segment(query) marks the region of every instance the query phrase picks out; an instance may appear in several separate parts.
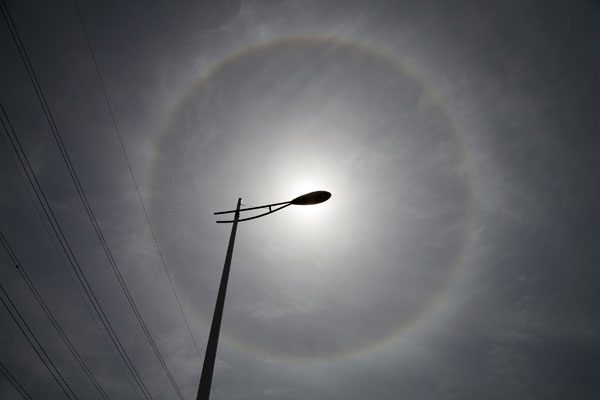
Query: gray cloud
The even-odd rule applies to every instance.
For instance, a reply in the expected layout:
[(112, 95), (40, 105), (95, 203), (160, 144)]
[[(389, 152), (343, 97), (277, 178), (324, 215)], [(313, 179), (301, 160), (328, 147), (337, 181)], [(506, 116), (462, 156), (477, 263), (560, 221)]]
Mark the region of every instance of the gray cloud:
[[(80, 4), (128, 156), (168, 268), (201, 352), (198, 356), (165, 274), (112, 126), (74, 7), (70, 4), (8, 4), (91, 205), (128, 286), (164, 358), (186, 398), (194, 397), (230, 227), (214, 224), (213, 211), (232, 209), (240, 196), (248, 206), (283, 201), (307, 190), (330, 189), (333, 198), (314, 210), (292, 208), (239, 226), (213, 388), (213, 398), (354, 399), (596, 398), (598, 372), (597, 219), (598, 116), (597, 6), (592, 2), (458, 3), (426, 2), (302, 2), (234, 1), (215, 3)], [(172, 398), (175, 394), (129, 308), (100, 247), (57, 150), (8, 30), (3, 24), (1, 99), (62, 228), (115, 329), (154, 398)], [(133, 398), (133, 391), (65, 268), (65, 255), (56, 251), (5, 149), (1, 149), (0, 227), (65, 330), (112, 398)], [(33, 299), (6, 253), (1, 253), (0, 279), (80, 398), (98, 398)], [(61, 393), (6, 313), (2, 311), (0, 358), (34, 398), (61, 398)], [(19, 398), (7, 381), (0, 380), (0, 397)]]

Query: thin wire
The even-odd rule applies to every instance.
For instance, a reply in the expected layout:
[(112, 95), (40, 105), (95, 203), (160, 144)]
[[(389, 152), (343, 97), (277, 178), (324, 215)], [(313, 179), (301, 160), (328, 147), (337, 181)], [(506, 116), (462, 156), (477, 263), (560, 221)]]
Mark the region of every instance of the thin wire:
[(2, 231), (0, 231), (0, 241), (22, 277), (25, 281), (28, 287), (36, 299), (38, 303), (69, 350), (89, 379), (103, 398), (107, 400), (110, 398), (109, 397), (76, 349), (69, 338), (64, 331), (32, 281), (22, 263), (21, 264)]
[(1, 137), (6, 150), (10, 157), (16, 173), (19, 177), (28, 195), (29, 200), (41, 221), (44, 228), (49, 237), (55, 251), (61, 261), (61, 264), (67, 272), (71, 281), (76, 289), (80, 298), (98, 331), (102, 337), (108, 349), (111, 353), (116, 362), (138, 399), (140, 399), (139, 395), (134, 386), (130, 376), (126, 372), (123, 366), (123, 361), (119, 359), (114, 348), (110, 344), (105, 332), (100, 326), (97, 317), (93, 312), (88, 300), (84, 295), (81, 288), (77, 283), (73, 271), (67, 266), (67, 262), (62, 254), (54, 237), (50, 231), (48, 224), (34, 199), (30, 188), (22, 174), (18, 167), (18, 163), (11, 151), (5, 137)]
[[(202, 359), (202, 355), (191, 328), (187, 317), (178, 294), (175, 288), (170, 271), (158, 242), (157, 237), (144, 202), (125, 146), (122, 137), (108, 94), (89, 36), (79, 5), (78, 1), (74, 0), (75, 7), (77, 12), (82, 29), (98, 79), (111, 119), (116, 134), (131, 178), (140, 204), (149, 228), (152, 238), (163, 268), (168, 279), (169, 285), (175, 297), (179, 309), (197, 354), (200, 359)], [(212, 388), (214, 395), (217, 396), (214, 386)]]
[[(152, 238), (163, 268), (168, 279), (169, 285), (175, 297), (179, 309), (197, 354), (200, 359), (202, 359), (202, 354), (196, 341), (180, 299), (173, 282), (171, 274), (161, 249), (154, 229), (134, 174), (128, 154), (122, 138), (121, 132), (106, 89), (87, 29), (77, 0), (73, 0), (79, 19), (82, 29), (98, 79), (111, 119), (116, 134), (133, 184), (140, 204), (149, 228)], [(218, 397), (214, 387), (212, 387), (214, 395)]]
[[(105, 239), (101, 229), (90, 205), (82, 185), (71, 161), (57, 126), (55, 122), (36, 75), (23, 44), (6, 5), (3, 3), (6, 9), (3, 13), (9, 25), (13, 39), (19, 50), (23, 62), (28, 72), (29, 77), (35, 89), (36, 93), (52, 132), (76, 189), (96, 234), (102, 246), (111, 267), (121, 287), (132, 310), (162, 367), (165, 372), (178, 396), (183, 400), (183, 396), (179, 387), (174, 379), (136, 305), (122, 276), (119, 268)], [(132, 364), (132, 367), (139, 379), (142, 386), (146, 387)]]
[(25, 389), (19, 382), (10, 372), (2, 362), (0, 362), (0, 371), (5, 377), (12, 385), (19, 394), (26, 400), (33, 400), (33, 399)]
[(74, 0), (79, 19), (95, 69), (109, 113), (127, 166), (139, 201), (150, 230), (151, 235), (164, 270), (168, 279), (169, 284), (178, 304), (178, 307), (182, 316), (197, 353), (200, 358), (202, 357), (198, 346), (178, 295), (173, 283), (170, 271), (167, 266), (162, 252), (158, 243), (157, 236), (155, 232), (134, 174), (122, 137), (116, 118), (109, 99), (108, 95), (88, 33), (77, 0)]
[(68, 399), (77, 399), (77, 397), (52, 360), (36, 337), (8, 294), (0, 282), (0, 289), (8, 301), (9, 305), (1, 295), (0, 300), (11, 316), (13, 320), (27, 340), (35, 352), (48, 370)]
[(0, 101), (0, 106), (1, 116), (0, 121), (9, 140), (13, 149), (17, 155), (20, 164), (27, 176), (29, 183), (33, 188), (37, 198), (42, 206), (45, 216), (49, 221), (53, 231), (59, 240), (61, 247), (86, 294), (102, 324), (109, 335), (120, 356), (122, 358), (137, 384), (146, 399), (152, 399), (152, 397), (146, 388), (128, 354), (124, 348), (97, 298), (78, 261), (57, 219), (33, 170), (10, 121), (2, 104)]

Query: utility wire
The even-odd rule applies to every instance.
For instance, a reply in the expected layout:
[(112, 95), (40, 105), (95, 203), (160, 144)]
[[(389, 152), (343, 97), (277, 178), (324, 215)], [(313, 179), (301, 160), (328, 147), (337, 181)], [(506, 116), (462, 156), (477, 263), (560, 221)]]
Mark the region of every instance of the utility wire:
[(59, 240), (60, 245), (68, 260), (71, 267), (90, 302), (93, 306), (94, 310), (128, 369), (136, 382), (139, 388), (146, 399), (153, 399), (150, 394), (125, 349), (119, 339), (86, 277), (58, 221), (33, 170), (10, 121), (1, 102), (0, 105), (1, 116), (0, 121), (23, 170), (24, 170), (30, 184), (33, 188), (39, 203), (41, 204), (43, 211), (51, 226), (54, 233)]
[[(72, 180), (76, 187), (77, 191), (96, 234), (101, 244), (113, 271), (140, 326), (167, 376), (180, 399), (183, 400), (183, 396), (179, 387), (174, 379), (137, 307), (129, 290), (123, 278), (119, 268), (105, 239), (101, 229), (90, 205), (82, 185), (71, 161), (57, 126), (55, 122), (36, 75), (9, 11), (4, 3), (3, 13), (8, 24), (14, 41), (18, 48), (20, 54), (43, 110), (63, 159), (68, 169)], [(145, 387), (136, 370), (141, 386)]]
[(25, 389), (18, 381), (10, 372), (2, 362), (0, 362), (0, 371), (4, 376), (12, 385), (19, 394), (26, 400), (33, 400), (33, 399)]
[(114, 112), (110, 103), (108, 95), (89, 36), (79, 6), (78, 1), (74, 0), (79, 19), (95, 69), (105, 101), (125, 160), (140, 204), (142, 209), (163, 268), (168, 279), (169, 284), (176, 299), (177, 304), (195, 348), (199, 357), (202, 358), (202, 356), (183, 308), (179, 296), (176, 291), (172, 280), (171, 274), (167, 266), (162, 252), (158, 243), (157, 236), (155, 232), (136, 180), (133, 171)]
[[(69, 400), (78, 398), (73, 391), (41, 344), (38, 340), (6, 291), (0, 282), (0, 290), (4, 296), (0, 296), (0, 300), (21, 332), (25, 337), (35, 352)], [(6, 302), (4, 297), (6, 297)]]
[(32, 281), (23, 265), (19, 261), (17, 257), (3, 233), (0, 230), (0, 241), (10, 258), (29, 288), (32, 293), (64, 343), (101, 396), (104, 400), (109, 400), (109, 397), (76, 349), (56, 319)]
[(97, 316), (93, 312), (88, 298), (87, 300), (81, 287), (76, 282), (77, 278), (71, 268), (69, 268), (65, 259), (54, 237), (51, 232), (47, 222), (35, 201), (34, 196), (21, 171), (19, 170), (18, 163), (11, 151), (5, 137), (2, 135), (2, 140), (7, 152), (10, 157), (16, 172), (25, 188), (31, 203), (41, 221), (44, 228), (63, 266), (68, 273), (71, 281), (76, 289), (81, 300), (99, 332), (121, 371), (126, 378), (133, 391), (140, 400), (139, 394), (136, 390), (130, 376), (124, 369), (122, 360), (120, 360), (114, 348), (110, 344), (105, 332), (100, 326)]
[[(91, 41), (77, 0), (74, 0), (75, 7), (77, 12), (82, 29), (98, 79), (111, 119), (116, 134), (131, 178), (140, 204), (149, 228), (152, 238), (163, 268), (168, 279), (169, 285), (175, 297), (179, 309), (199, 359), (203, 358), (199, 348), (178, 294), (175, 288), (170, 271), (167, 265), (163, 254), (158, 242), (157, 236), (150, 218), (134, 174), (132, 166), (124, 144), (118, 123), (110, 101), (106, 87), (104, 83)], [(217, 395), (213, 386), (213, 394)]]

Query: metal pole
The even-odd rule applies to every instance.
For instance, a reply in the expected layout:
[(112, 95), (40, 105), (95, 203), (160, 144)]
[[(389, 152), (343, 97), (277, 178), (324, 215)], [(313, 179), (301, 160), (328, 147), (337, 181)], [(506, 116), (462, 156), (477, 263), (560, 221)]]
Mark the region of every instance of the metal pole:
[(238, 200), (225, 261), (216, 303), (210, 332), (207, 346), (196, 400), (207, 400), (209, 399), (215, 360), (223, 311), (227, 286), (234, 244), (241, 204), (241, 197)]

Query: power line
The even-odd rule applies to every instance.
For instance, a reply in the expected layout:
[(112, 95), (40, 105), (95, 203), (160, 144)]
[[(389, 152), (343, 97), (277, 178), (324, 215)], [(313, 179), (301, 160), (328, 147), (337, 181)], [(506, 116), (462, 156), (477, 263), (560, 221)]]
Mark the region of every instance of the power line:
[[(197, 354), (200, 359), (202, 359), (202, 354), (196, 341), (180, 299), (173, 282), (172, 277), (157, 239), (157, 236), (150, 218), (134, 174), (122, 137), (111, 103), (109, 99), (108, 92), (104, 83), (91, 41), (77, 0), (74, 0), (75, 6), (82, 29), (99, 82), (111, 119), (116, 134), (133, 184), (140, 204), (146, 220), (158, 255), (168, 280), (169, 285), (174, 295), (177, 304)], [(213, 386), (213, 394), (217, 395)]]
[(109, 397), (76, 349), (54, 316), (54, 315), (47, 305), (43, 298), (30, 278), (24, 266), (19, 261), (17, 257), (3, 233), (0, 230), (0, 241), (25, 282), (32, 293), (57, 332), (71, 353), (103, 399), (108, 400)]
[[(23, 62), (27, 70), (30, 80), (35, 88), (36, 94), (41, 105), (54, 137), (73, 182), (81, 199), (89, 219), (108, 259), (110, 265), (140, 326), (167, 376), (180, 399), (183, 400), (183, 396), (179, 387), (174, 379), (137, 307), (129, 290), (122, 276), (119, 268), (106, 241), (74, 167), (71, 161), (57, 126), (55, 122), (36, 75), (9, 11), (4, 3), (3, 14), (9, 26), (14, 41), (18, 48)], [(133, 365), (132, 366), (142, 387), (146, 388)]]
[[(70, 386), (43, 347), (19, 311), (1, 283), (0, 284), (0, 290), (4, 296), (0, 296), (0, 301), (4, 306), (23, 335), (27, 340), (44, 365), (50, 373), (56, 382), (69, 400), (78, 398), (73, 391)], [(6, 297), (8, 304), (5, 300), (4, 297)]]
[(38, 201), (41, 205), (45, 215), (49, 222), (69, 263), (92, 306), (94, 310), (128, 369), (133, 377), (142, 393), (147, 400), (152, 398), (129, 356), (119, 339), (86, 277), (57, 219), (33, 170), (10, 121), (2, 104), (0, 101), (0, 106), (1, 116), (0, 121), (23, 170), (25, 171), (28, 181), (33, 188)]
[(162, 252), (158, 243), (157, 236), (155, 232), (142, 196), (129, 159), (116, 118), (109, 99), (108, 95), (98, 64), (79, 6), (78, 1), (74, 0), (75, 5), (79, 18), (82, 29), (95, 69), (100, 85), (114, 128), (116, 134), (131, 178), (140, 204), (151, 233), (152, 238), (163, 268), (168, 279), (169, 284), (176, 299), (177, 304), (195, 348), (197, 353), (200, 358), (202, 357), (186, 315), (172, 280), (171, 274), (167, 266)]
[(10, 372), (2, 362), (0, 362), (0, 371), (4, 376), (11, 384), (20, 395), (26, 400), (33, 400), (33, 399), (25, 389), (18, 381)]
[(15, 169), (15, 172), (19, 177), (28, 195), (28, 197), (45, 230), (48, 235), (53, 247), (68, 275), (93, 322), (96, 328), (102, 337), (108, 349), (111, 353), (121, 371), (127, 380), (133, 391), (136, 395), (138, 399), (140, 398), (129, 375), (122, 366), (123, 361), (119, 359), (114, 348), (110, 344), (105, 332), (101, 328), (97, 317), (93, 312), (89, 304), (90, 300), (86, 298), (82, 289), (76, 282), (77, 278), (74, 274), (73, 270), (67, 266), (67, 262), (61, 252), (57, 243), (48, 226), (48, 223), (45, 219), (36, 203), (30, 188), (18, 167), (18, 163), (11, 151), (5, 137), (2, 135), (2, 140), (7, 152), (9, 155)]

